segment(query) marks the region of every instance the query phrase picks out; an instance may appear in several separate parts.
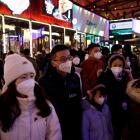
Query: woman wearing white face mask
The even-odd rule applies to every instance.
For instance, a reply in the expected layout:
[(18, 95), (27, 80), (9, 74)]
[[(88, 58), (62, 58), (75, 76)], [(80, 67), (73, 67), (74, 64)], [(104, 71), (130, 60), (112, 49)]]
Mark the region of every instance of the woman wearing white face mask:
[(93, 89), (88, 91), (88, 94), (89, 96), (87, 100), (83, 100), (83, 110), (82, 127), (82, 140), (113, 140), (113, 132), (111, 118), (110, 112), (107, 104), (106, 103), (106, 89), (104, 85), (101, 84), (96, 86)]
[(128, 98), (125, 91), (126, 90), (126, 86), (129, 81), (133, 79), (131, 72), (125, 69), (125, 60), (123, 56), (118, 54), (111, 56), (108, 62), (108, 65), (106, 71), (101, 74), (97, 80), (97, 83), (101, 83), (105, 85), (107, 89), (108, 93), (107, 100), (108, 105), (109, 105), (112, 116), (112, 120), (114, 131), (114, 139), (117, 140), (121, 140), (125, 131), (123, 131), (126, 126), (127, 121), (128, 103)]
[(56, 140), (60, 140), (62, 139), (61, 134), (61, 130), (58, 118), (55, 112), (54, 108), (50, 102), (46, 100), (39, 85), (36, 83), (34, 79), (36, 74), (33, 66), (30, 61), (29, 61), (25, 58), (17, 54), (13, 54), (6, 57), (4, 67), (4, 74), (5, 84), (2, 91), (2, 95), (0, 95), (0, 140), (12, 140), (10, 139), (17, 140), (49, 140), (53, 139)]

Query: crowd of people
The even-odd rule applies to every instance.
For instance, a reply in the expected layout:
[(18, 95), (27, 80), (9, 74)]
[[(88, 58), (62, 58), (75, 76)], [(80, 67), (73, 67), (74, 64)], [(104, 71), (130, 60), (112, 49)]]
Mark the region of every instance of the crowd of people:
[(91, 43), (84, 51), (80, 49), (78, 51), (70, 48), (65, 45), (61, 44), (54, 46), (49, 54), (41, 53), (36, 54), (34, 58), (30, 57), (30, 49), (25, 49), (19, 54), (12, 52), (6, 55), (5, 59), (0, 64), (0, 87), (1, 91), (0, 96), (0, 140), (140, 140), (140, 136), (138, 132), (140, 128), (140, 79), (140, 75), (139, 62), (137, 56), (131, 51), (131, 47), (128, 43), (123, 47), (120, 45), (116, 44), (112, 46), (111, 51), (106, 47), (101, 48), (98, 44)]

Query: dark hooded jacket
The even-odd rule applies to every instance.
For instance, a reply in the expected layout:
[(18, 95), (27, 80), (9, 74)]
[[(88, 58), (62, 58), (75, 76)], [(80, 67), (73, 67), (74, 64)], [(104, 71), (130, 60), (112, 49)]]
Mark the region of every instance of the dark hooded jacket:
[(69, 74), (68, 74), (64, 77), (63, 77), (59, 74), (58, 73), (54, 67), (49, 63), (45, 75), (39, 79), (39, 83), (44, 89), (47, 95), (54, 106), (59, 119), (61, 124), (63, 140), (81, 140), (80, 135), (81, 132), (80, 131), (81, 125), (80, 127), (81, 121), (81, 95), (80, 84), (80, 80), (77, 74), (75, 74), (74, 70)]
[(125, 119), (126, 121), (125, 114), (126, 116), (126, 111), (124, 110), (122, 106), (123, 102), (126, 102), (127, 104), (127, 100), (128, 98), (126, 94), (126, 88), (127, 84), (130, 80), (131, 78), (129, 76), (129, 72), (124, 70), (123, 69), (122, 76), (121, 80), (116, 80), (116, 79), (113, 74), (111, 70), (108, 68), (107, 70), (100, 75), (97, 81), (97, 83), (102, 84), (104, 84), (106, 86), (107, 92), (107, 103), (109, 106), (111, 112), (113, 124), (116, 125), (120, 125), (120, 128), (122, 124), (123, 126)]

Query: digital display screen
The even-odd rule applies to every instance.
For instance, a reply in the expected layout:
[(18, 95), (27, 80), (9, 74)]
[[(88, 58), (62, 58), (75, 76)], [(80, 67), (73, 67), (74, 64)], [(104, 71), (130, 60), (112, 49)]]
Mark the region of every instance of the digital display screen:
[(133, 25), (132, 30), (136, 33), (140, 34), (140, 20), (137, 19), (133, 19)]
[(58, 19), (70, 22), (72, 21), (72, 9), (73, 3), (71, 1), (67, 0), (44, 0), (43, 14), (55, 17), (57, 19)]
[(0, 0), (0, 2), (1, 2), (7, 5), (7, 6), (12, 12), (12, 14), (20, 14), (28, 8), (30, 4), (30, 1), (28, 0), (23, 0), (25, 1), (21, 0), (11, 0), (13, 1), (9, 0)]

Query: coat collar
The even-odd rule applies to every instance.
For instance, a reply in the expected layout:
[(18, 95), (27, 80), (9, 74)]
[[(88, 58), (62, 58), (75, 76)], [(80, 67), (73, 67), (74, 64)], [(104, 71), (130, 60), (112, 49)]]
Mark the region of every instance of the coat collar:
[(19, 106), (22, 112), (27, 111), (31, 111), (35, 106), (35, 99), (31, 99), (25, 98), (17, 97), (18, 103), (19, 101)]

